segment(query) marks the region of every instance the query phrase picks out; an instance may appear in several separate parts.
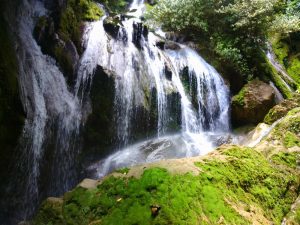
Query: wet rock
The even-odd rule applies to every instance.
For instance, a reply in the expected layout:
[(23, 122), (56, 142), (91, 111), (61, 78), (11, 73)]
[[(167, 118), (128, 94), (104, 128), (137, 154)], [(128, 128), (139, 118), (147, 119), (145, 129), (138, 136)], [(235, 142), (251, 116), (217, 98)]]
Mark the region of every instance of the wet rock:
[(239, 94), (233, 97), (231, 105), (232, 107), (232, 121), (234, 125), (256, 124), (262, 121), (268, 112), (275, 104), (275, 96), (274, 89), (269, 85), (261, 81), (257, 80), (253, 80), (243, 87)]
[(167, 41), (169, 42), (166, 42), (164, 46), (166, 50), (167, 49), (174, 50), (179, 50), (181, 48), (180, 45), (179, 45), (175, 42), (171, 41)]
[(151, 212), (152, 217), (154, 217), (158, 216), (159, 212), (161, 209), (162, 208), (158, 205), (152, 205), (150, 206)]
[(165, 63), (164, 73), (167, 80), (171, 81), (172, 79), (172, 72), (168, 65), (166, 64)]
[(157, 4), (157, 0), (146, 0), (147, 3), (151, 5), (153, 5)]
[(120, 19), (116, 18), (109, 17), (104, 20), (103, 24), (105, 31), (115, 39), (117, 39), (120, 28), (121, 28), (118, 22), (119, 20)]
[(166, 39), (176, 42), (180, 42), (181, 43), (185, 41), (186, 41), (186, 37), (182, 35), (175, 32), (166, 32), (165, 35), (166, 35)]
[(74, 43), (71, 39), (62, 39), (55, 29), (55, 25), (53, 19), (49, 17), (44, 16), (40, 17), (34, 29), (33, 34), (37, 42), (41, 47), (42, 52), (55, 58), (62, 71), (67, 79), (68, 83), (72, 82), (74, 78), (73, 76), (76, 72), (77, 64), (79, 60), (79, 54), (77, 48)]
[(165, 48), (165, 44), (166, 42), (162, 40), (161, 40), (157, 42), (156, 41), (156, 45), (159, 49), (164, 50)]
[(144, 23), (134, 23), (133, 26), (133, 42), (137, 48), (141, 49), (142, 45), (142, 38), (143, 36), (146, 40), (147, 39), (148, 33), (149, 32), (147, 27), (142, 24)]

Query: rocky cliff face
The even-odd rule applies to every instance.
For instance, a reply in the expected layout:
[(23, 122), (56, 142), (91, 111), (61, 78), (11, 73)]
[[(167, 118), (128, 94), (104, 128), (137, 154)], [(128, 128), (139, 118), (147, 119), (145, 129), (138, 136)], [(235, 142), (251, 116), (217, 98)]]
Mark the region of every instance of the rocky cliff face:
[(16, 3), (16, 1), (11, 1), (7, 3), (3, 1), (0, 4), (0, 40), (1, 44), (0, 51), (0, 175), (1, 179), (0, 184), (0, 223), (2, 223), (3, 218), (9, 216), (9, 210), (2, 199), (7, 198), (6, 193), (7, 185), (14, 174), (10, 174), (12, 168), (16, 157), (19, 153), (17, 150), (18, 140), (21, 134), (24, 123), (25, 116), (19, 94), (18, 75), (18, 64), (15, 47), (15, 37), (9, 23), (10, 16), (5, 15), (11, 13), (12, 18), (15, 12), (7, 5)]

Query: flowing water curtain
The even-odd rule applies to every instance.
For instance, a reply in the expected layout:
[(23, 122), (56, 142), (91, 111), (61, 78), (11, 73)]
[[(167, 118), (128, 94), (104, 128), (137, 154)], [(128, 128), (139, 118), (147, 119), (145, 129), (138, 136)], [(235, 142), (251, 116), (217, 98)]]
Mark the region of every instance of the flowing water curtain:
[[(24, 175), (16, 178), (17, 180), (12, 179), (11, 189), (16, 191), (16, 195), (23, 199), (20, 209), (22, 217), (26, 218), (32, 214), (39, 201), (47, 195), (54, 195), (61, 194), (73, 186), (77, 181), (76, 177), (77, 172), (74, 170), (79, 148), (77, 141), (80, 126), (81, 114), (77, 99), (69, 91), (64, 77), (57, 67), (55, 61), (48, 56), (44, 55), (34, 39), (32, 33), (37, 15), (41, 16), (47, 12), (40, 1), (23, 1), (22, 6), (18, 14), (18, 52), (19, 70), (20, 68), (19, 80), (21, 92), (21, 98), (27, 117), (19, 146), (21, 154), (17, 160), (22, 163), (16, 165), (16, 172)], [(40, 189), (41, 185), (45, 187), (42, 195)], [(15, 182), (19, 183), (16, 187)], [(43, 160), (47, 158), (51, 160)]]

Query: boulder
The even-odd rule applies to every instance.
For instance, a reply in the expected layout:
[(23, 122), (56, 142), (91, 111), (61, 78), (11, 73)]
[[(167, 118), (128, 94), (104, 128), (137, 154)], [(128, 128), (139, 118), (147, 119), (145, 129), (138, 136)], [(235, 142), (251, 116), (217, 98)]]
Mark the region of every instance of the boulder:
[(269, 85), (259, 80), (253, 80), (244, 86), (240, 92), (235, 96), (232, 99), (231, 105), (232, 109), (232, 121), (234, 126), (238, 126), (248, 124), (256, 124), (263, 121), (264, 117), (275, 104), (275, 96), (274, 89)]
[(283, 117), (292, 109), (298, 107), (300, 107), (300, 95), (296, 94), (291, 99), (287, 99), (283, 101), (279, 104), (272, 108), (269, 112), (265, 117), (264, 119), (264, 123), (269, 124), (269, 125), (273, 123), (279, 119)]

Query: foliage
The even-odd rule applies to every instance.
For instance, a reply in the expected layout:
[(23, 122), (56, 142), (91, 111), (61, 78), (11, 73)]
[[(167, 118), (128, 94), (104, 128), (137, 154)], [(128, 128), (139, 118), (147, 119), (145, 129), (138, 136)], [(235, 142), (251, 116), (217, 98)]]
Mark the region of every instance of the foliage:
[(166, 30), (179, 32), (183, 34), (188, 34), (197, 42), (207, 46), (212, 52), (216, 56), (224, 63), (230, 64), (237, 72), (243, 75), (245, 80), (250, 79), (255, 75), (260, 76), (260, 72), (252, 65), (256, 63), (255, 59), (257, 54), (266, 41), (266, 37), (269, 32), (290, 33), (300, 30), (300, 20), (295, 1), (292, 3), (285, 3), (279, 0), (256, 0), (252, 1), (244, 0), (189, 0), (185, 1), (181, 0), (176, 0), (172, 1), (166, 0), (161, 0), (147, 15), (150, 24), (160, 25)]
[(105, 6), (111, 14), (112, 13), (117, 14), (121, 13), (125, 10), (128, 5), (130, 1), (128, 0), (95, 0), (101, 3), (105, 5)]

